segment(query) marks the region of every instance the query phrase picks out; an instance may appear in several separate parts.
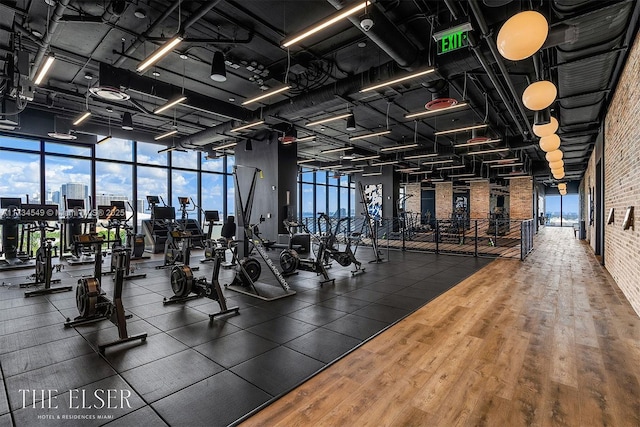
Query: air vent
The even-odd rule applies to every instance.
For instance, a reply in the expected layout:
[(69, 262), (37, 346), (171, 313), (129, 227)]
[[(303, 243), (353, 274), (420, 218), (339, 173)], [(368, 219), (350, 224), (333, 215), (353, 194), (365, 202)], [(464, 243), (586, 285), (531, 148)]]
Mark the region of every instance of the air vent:
[(458, 104), (458, 100), (451, 98), (436, 98), (426, 104), (425, 107), (426, 109), (431, 111), (436, 110), (447, 108), (454, 106)]
[(130, 95), (123, 91), (117, 88), (109, 86), (98, 86), (89, 89), (92, 95), (102, 99), (113, 101), (125, 101), (130, 99)]
[(62, 140), (73, 140), (77, 139), (77, 136), (70, 133), (53, 132), (49, 132), (48, 135), (49, 137)]

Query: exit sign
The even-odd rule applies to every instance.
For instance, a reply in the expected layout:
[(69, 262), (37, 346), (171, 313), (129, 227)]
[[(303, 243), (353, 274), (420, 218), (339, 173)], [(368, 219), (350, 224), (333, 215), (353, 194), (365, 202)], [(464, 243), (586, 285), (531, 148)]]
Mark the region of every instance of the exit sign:
[(441, 39), (437, 41), (437, 53), (442, 54), (462, 48), (468, 46), (468, 35), (466, 30), (460, 30), (450, 34), (442, 35)]

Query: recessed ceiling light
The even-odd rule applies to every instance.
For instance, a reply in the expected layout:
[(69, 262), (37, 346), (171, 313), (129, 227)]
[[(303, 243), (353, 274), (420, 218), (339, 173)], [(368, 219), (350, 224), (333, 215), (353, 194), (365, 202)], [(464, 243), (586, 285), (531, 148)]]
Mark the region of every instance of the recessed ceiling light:
[(185, 53), (183, 53), (179, 55), (180, 59), (184, 60), (188, 59), (188, 55)]
[(367, 46), (367, 43), (364, 41), (360, 42), (356, 45), (360, 48), (363, 48)]
[(229, 97), (229, 102), (235, 102), (236, 99), (233, 97)]
[(92, 74), (88, 73), (87, 72), (84, 76), (85, 79), (88, 80), (92, 80), (94, 78)]
[(152, 74), (154, 77), (159, 77), (160, 75), (161, 74), (157, 71), (153, 71)]
[(136, 9), (134, 13), (134, 16), (137, 18), (142, 19), (146, 18), (146, 12), (142, 9)]

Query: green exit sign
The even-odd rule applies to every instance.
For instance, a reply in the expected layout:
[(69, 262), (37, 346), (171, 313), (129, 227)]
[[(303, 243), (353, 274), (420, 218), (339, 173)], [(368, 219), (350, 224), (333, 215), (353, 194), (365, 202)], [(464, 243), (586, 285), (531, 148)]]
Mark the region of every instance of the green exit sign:
[(441, 38), (437, 42), (437, 53), (442, 54), (450, 52), (468, 46), (468, 35), (466, 30), (462, 30), (447, 34), (443, 34)]

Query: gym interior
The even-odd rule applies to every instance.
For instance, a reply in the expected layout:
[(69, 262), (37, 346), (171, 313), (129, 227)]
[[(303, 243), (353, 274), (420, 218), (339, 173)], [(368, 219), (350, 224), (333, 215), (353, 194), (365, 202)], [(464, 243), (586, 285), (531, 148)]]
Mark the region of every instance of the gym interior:
[(639, 3), (631, 0), (278, 0), (272, 1), (2, 0), (0, 11), (0, 427), (39, 425), (179, 426), (276, 425), (640, 425), (640, 288), (640, 235), (634, 225), (634, 209), (640, 198), (640, 85)]

